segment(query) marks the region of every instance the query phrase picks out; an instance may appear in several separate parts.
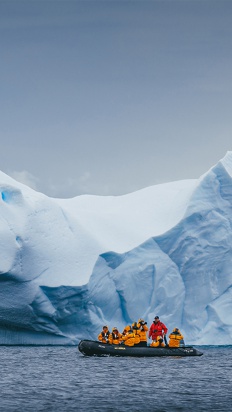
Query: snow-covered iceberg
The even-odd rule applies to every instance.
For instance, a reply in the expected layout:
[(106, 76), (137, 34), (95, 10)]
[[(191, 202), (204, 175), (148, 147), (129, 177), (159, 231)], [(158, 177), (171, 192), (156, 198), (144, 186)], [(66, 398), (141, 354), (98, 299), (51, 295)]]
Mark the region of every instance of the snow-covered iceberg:
[(94, 338), (105, 322), (110, 328), (116, 325), (121, 328), (142, 316), (150, 324), (157, 313), (169, 329), (178, 326), (185, 336), (186, 343), (213, 344), (232, 344), (232, 241), (232, 151), (228, 154), (199, 179), (174, 182), (153, 186), (124, 196), (110, 197), (84, 195), (71, 199), (53, 199), (35, 191), (0, 172), (0, 344), (75, 344), (82, 338)]

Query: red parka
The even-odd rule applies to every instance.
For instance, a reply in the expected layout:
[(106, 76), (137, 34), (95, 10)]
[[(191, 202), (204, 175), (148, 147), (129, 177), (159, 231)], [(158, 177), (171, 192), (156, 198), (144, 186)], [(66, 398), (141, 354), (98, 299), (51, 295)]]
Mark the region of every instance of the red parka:
[(149, 333), (149, 337), (151, 337), (153, 338), (151, 339), (156, 341), (157, 337), (159, 336), (163, 337), (164, 333), (166, 335), (168, 330), (166, 326), (160, 321), (159, 320), (156, 324), (154, 321), (150, 327)]

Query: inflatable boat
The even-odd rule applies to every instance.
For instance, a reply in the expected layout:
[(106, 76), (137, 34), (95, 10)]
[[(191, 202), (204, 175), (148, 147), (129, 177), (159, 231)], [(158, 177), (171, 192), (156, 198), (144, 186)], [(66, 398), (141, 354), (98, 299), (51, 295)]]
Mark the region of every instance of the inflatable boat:
[(135, 346), (131, 347), (123, 345), (117, 345), (105, 344), (98, 341), (85, 340), (81, 340), (78, 346), (79, 351), (86, 356), (123, 356), (144, 357), (167, 356), (176, 356), (180, 357), (193, 356), (199, 356), (203, 355), (203, 353), (191, 346), (179, 347), (180, 348), (160, 347), (152, 347), (148, 346), (144, 347)]

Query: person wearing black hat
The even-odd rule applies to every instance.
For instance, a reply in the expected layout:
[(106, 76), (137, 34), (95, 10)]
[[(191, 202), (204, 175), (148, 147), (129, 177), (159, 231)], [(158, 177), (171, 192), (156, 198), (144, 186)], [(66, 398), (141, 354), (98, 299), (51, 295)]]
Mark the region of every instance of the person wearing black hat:
[(165, 340), (166, 340), (166, 335), (168, 330), (164, 323), (161, 322), (159, 318), (159, 316), (155, 316), (154, 320), (150, 327), (149, 334), (149, 338), (151, 337), (153, 342), (155, 342), (157, 341), (157, 337), (160, 336)]

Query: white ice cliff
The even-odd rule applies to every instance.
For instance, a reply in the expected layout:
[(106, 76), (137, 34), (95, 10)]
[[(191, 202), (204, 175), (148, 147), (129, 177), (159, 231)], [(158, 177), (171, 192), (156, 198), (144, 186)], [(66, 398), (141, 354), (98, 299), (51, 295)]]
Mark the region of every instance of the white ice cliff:
[(0, 171), (0, 344), (75, 344), (82, 338), (95, 338), (104, 323), (111, 327), (116, 325), (121, 328), (142, 316), (150, 324), (157, 313), (170, 330), (174, 327), (179, 327), (185, 336), (185, 342), (196, 344), (232, 344), (232, 152), (228, 152), (223, 159), (198, 180), (187, 180), (153, 186), (127, 195), (106, 197), (85, 195), (70, 199), (53, 199), (22, 185)]

